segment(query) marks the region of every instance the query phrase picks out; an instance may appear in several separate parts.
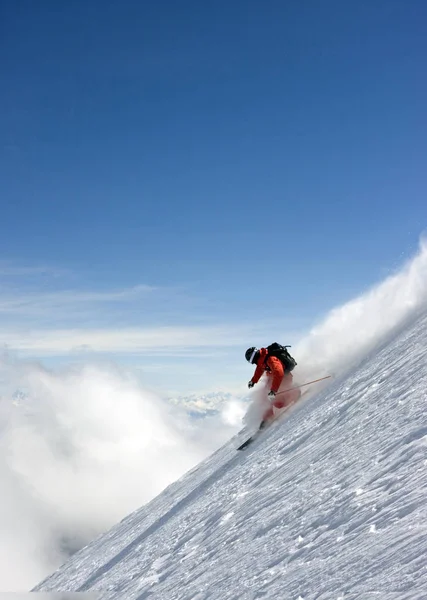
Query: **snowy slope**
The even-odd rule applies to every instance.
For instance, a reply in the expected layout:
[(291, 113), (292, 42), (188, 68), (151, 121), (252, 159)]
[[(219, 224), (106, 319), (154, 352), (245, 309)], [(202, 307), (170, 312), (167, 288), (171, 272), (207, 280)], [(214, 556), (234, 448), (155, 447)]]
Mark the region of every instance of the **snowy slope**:
[(245, 431), (146, 505), (72, 557), (63, 567), (34, 589), (42, 591), (73, 591), (100, 590), (100, 598), (165, 600), (244, 599), (266, 598), (298, 600), (351, 598), (418, 599), (427, 598), (427, 421), (425, 413), (427, 398), (427, 314), (414, 320), (349, 374), (300, 406), (283, 422), (276, 425), (243, 453), (234, 451)]

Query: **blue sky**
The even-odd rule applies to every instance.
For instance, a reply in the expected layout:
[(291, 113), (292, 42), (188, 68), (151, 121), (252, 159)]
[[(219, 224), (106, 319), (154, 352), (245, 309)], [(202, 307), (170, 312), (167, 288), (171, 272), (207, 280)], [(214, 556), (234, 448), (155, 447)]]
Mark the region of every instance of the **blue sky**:
[(19, 355), (51, 363), (95, 356), (136, 367), (146, 385), (180, 391), (238, 384), (250, 374), (242, 358), (246, 346), (278, 340), (290, 344), (326, 312), (389, 274), (416, 249), (427, 218), (425, 165), (427, 156), (426, 113), (427, 5), (421, 0), (246, 2), (109, 2), (76, 0), (72, 3), (16, 1), (1, 7), (0, 175), (1, 179), (0, 260), (0, 318), (4, 344)]

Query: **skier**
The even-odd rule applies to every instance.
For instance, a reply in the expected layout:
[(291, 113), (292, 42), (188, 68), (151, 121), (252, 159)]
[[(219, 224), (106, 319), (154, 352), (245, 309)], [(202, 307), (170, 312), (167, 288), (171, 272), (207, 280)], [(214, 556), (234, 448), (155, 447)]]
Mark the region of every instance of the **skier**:
[[(256, 368), (253, 376), (248, 383), (248, 387), (251, 388), (258, 382), (264, 373), (271, 379), (270, 390), (268, 394), (268, 398), (270, 405), (263, 416), (261, 426), (274, 416), (274, 408), (281, 409), (298, 400), (301, 395), (301, 391), (298, 388), (286, 394), (280, 394), (280, 398), (275, 398), (280, 386), (284, 383), (286, 389), (292, 387), (293, 379), (291, 371), (296, 364), (285, 348), (273, 343), (270, 347), (257, 349), (256, 347), (249, 348), (245, 353), (246, 360), (251, 364), (255, 364)], [(284, 360), (280, 360), (277, 355), (273, 355), (273, 351), (269, 349), (275, 346), (280, 348), (278, 355), (283, 357)]]

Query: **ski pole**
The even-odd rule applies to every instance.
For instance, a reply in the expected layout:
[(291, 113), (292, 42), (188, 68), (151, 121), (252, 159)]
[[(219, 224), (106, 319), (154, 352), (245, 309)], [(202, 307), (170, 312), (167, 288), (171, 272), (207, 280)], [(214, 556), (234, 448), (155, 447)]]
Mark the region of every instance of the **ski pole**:
[(332, 375), (328, 375), (330, 376), (323, 377), (319, 379), (314, 380), (300, 385), (294, 386), (291, 388), (282, 391), (277, 393), (276, 396), (293, 390), (296, 389), (321, 381), (332, 377)]

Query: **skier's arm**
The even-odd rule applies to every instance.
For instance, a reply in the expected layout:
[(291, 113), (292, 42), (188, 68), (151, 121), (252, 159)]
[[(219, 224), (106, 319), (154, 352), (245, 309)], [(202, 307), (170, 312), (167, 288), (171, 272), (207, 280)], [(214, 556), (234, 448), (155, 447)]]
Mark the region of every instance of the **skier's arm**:
[(272, 379), (271, 390), (277, 393), (284, 376), (284, 371), (283, 366), (280, 360), (275, 357), (270, 357), (268, 360), (268, 364), (271, 370)]
[(258, 365), (257, 366), (254, 373), (254, 374), (252, 378), (252, 382), (255, 384), (258, 383), (258, 382), (262, 375), (264, 371), (264, 369), (262, 363)]

